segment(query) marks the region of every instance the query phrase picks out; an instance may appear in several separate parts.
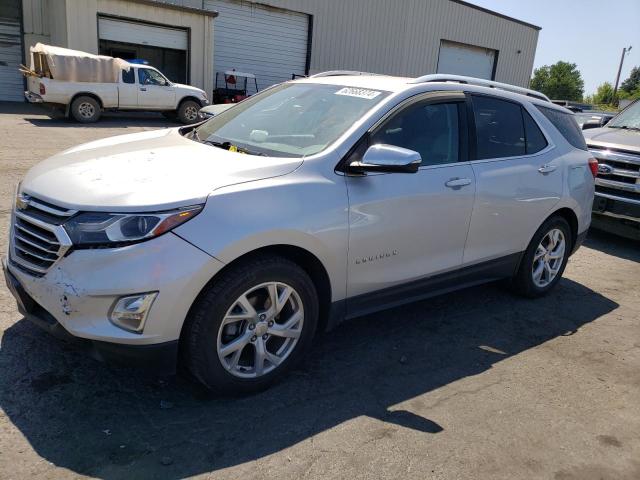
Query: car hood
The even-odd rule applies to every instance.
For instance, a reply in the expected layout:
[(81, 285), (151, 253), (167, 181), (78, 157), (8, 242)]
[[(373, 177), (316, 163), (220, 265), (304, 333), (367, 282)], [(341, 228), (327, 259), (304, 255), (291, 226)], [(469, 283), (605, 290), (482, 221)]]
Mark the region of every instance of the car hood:
[(640, 133), (636, 130), (628, 130), (616, 128), (602, 127), (604, 128), (590, 129), (583, 131), (587, 144), (590, 146), (620, 150), (624, 150), (640, 154)]
[(284, 175), (293, 171), (301, 165), (302, 159), (262, 157), (231, 152), (187, 139), (175, 128), (113, 137), (84, 144), (67, 150), (51, 157), (33, 167), (26, 175), (21, 185), (21, 192), (62, 207), (77, 210), (108, 211), (148, 211), (170, 209), (182, 206), (203, 203), (212, 191), (225, 186)]
[(175, 83), (173, 83), (172, 86), (180, 89), (192, 92), (197, 93), (201, 96), (205, 94), (204, 90), (198, 88), (190, 85)]

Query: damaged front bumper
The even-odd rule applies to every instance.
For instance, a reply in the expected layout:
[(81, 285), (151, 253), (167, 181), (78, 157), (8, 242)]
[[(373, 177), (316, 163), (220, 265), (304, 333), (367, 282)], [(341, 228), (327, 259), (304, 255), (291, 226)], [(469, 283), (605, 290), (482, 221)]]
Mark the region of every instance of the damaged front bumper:
[[(150, 241), (124, 247), (109, 249), (75, 250), (59, 260), (45, 275), (37, 278), (10, 261), (3, 263), (7, 285), (16, 299), (20, 311), (26, 318), (54, 335), (87, 349), (95, 358), (121, 364), (149, 367), (167, 374), (175, 369), (178, 341), (183, 324), (191, 305), (203, 287), (222, 267), (222, 263), (173, 234), (168, 233)], [(142, 332), (131, 332), (114, 325), (108, 317), (117, 300), (124, 296), (148, 291), (158, 291), (157, 296), (150, 310)]]

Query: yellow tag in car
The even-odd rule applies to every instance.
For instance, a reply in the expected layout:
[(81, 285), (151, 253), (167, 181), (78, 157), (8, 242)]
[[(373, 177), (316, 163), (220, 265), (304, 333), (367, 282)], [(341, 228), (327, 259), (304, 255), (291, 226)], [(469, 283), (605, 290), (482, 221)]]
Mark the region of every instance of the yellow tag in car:
[(229, 151), (232, 152), (238, 152), (238, 148), (236, 146), (232, 145), (229, 147)]

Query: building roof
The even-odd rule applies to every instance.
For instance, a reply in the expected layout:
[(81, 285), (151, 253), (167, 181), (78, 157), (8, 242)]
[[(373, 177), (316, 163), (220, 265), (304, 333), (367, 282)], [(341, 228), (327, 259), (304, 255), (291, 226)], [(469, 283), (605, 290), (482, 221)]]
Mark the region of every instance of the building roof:
[(478, 10), (488, 14), (508, 20), (537, 30), (542, 30), (542, 27), (520, 20), (513, 17), (508, 16), (483, 7), (478, 6), (463, 0), (449, 0), (452, 2), (460, 4), (464, 6)]

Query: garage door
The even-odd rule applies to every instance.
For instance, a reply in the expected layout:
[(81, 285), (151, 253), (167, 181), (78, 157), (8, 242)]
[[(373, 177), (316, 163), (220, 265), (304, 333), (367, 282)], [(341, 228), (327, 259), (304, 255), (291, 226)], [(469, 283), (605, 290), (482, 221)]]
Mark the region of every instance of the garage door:
[(23, 78), (18, 70), (19, 66), (22, 61), (22, 50), (21, 43), (20, 26), (19, 22), (4, 18), (0, 18), (0, 101), (24, 101), (24, 92)]
[(494, 75), (495, 71), (494, 66), (497, 59), (497, 52), (496, 50), (443, 40), (442, 39), (440, 47), (437, 72), (451, 74), (462, 75), (486, 79), (494, 79)]
[(234, 69), (255, 74), (260, 89), (291, 79), (292, 74), (304, 75), (306, 70), (309, 18), (307, 14), (270, 8), (247, 2), (235, 2), (220, 0), (205, 0), (205, 8), (218, 11), (219, 15), (214, 22), (214, 66), (216, 73)]
[(99, 17), (99, 39), (135, 44), (160, 47), (179, 50), (188, 50), (188, 34), (186, 30), (150, 25), (141, 23), (118, 20), (104, 17)]

